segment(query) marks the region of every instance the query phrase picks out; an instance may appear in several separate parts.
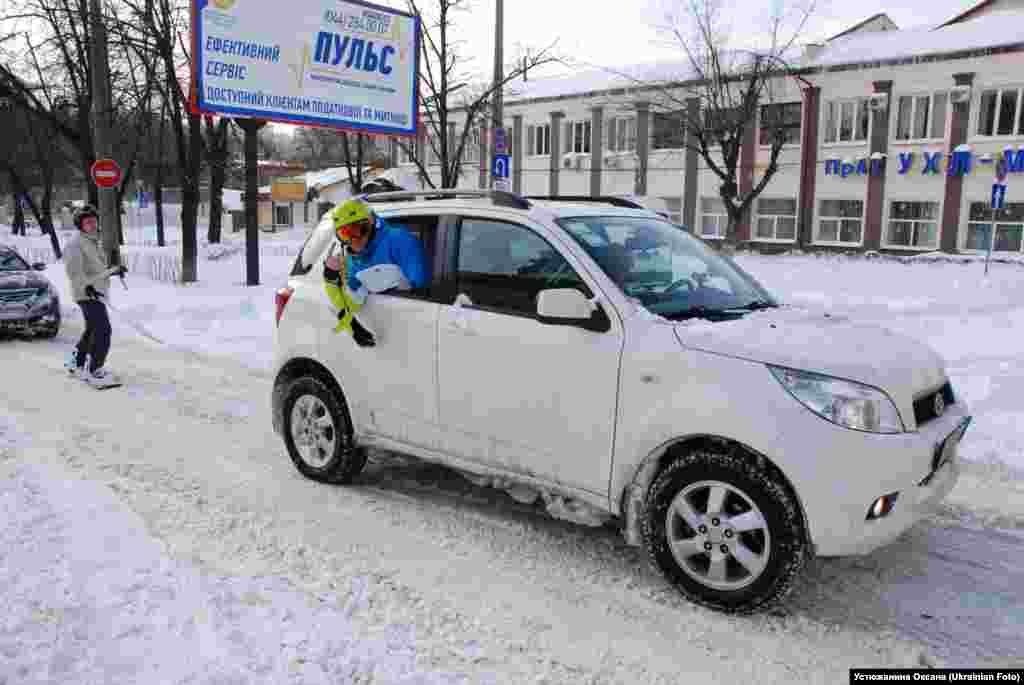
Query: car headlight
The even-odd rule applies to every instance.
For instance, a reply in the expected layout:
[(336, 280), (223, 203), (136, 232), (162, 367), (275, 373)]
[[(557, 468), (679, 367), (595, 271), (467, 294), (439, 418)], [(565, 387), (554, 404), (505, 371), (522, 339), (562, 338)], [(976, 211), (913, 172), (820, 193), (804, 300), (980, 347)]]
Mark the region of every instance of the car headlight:
[(867, 385), (819, 374), (768, 365), (769, 369), (774, 376), (793, 397), (814, 413), (834, 423), (855, 430), (887, 434), (904, 432), (904, 428), (894, 403), (883, 391)]

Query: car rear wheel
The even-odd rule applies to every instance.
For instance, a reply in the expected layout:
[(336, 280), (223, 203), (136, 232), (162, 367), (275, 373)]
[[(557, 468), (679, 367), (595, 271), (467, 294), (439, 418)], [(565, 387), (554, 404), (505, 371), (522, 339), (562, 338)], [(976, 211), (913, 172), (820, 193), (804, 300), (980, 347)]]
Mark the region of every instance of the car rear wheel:
[(351, 420), (343, 400), (317, 377), (304, 376), (290, 382), (284, 392), (283, 411), (284, 440), (292, 461), (302, 474), (314, 480), (331, 483), (349, 483), (364, 468), (366, 460), (365, 451), (353, 445)]
[(790, 592), (807, 560), (806, 532), (798, 504), (776, 469), (761, 467), (742, 456), (704, 446), (677, 457), (658, 477), (648, 492), (643, 523), (643, 539), (650, 561), (683, 595), (695, 602), (728, 613), (754, 613), (778, 603)]

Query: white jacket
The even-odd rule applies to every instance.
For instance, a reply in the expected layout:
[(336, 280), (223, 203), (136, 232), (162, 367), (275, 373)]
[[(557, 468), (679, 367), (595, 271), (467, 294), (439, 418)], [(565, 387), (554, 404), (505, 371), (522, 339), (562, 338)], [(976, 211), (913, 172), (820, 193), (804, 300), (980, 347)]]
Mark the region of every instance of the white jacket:
[(86, 286), (91, 285), (101, 294), (106, 295), (110, 287), (110, 277), (117, 271), (117, 267), (107, 268), (101, 245), (99, 232), (89, 235), (80, 231), (66, 246), (63, 257), (74, 300), (79, 301), (90, 299), (86, 292)]

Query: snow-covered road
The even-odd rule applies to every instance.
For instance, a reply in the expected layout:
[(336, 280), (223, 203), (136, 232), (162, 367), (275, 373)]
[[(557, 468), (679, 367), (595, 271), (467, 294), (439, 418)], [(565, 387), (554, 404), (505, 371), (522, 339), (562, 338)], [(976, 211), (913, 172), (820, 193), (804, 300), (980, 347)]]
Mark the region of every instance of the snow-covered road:
[[(816, 561), (801, 589), (777, 615), (734, 619), (695, 607), (678, 597), (613, 530), (584, 528), (554, 520), (495, 491), (479, 488), (443, 469), (380, 455), (352, 487), (329, 487), (297, 475), (269, 421), (269, 376), (228, 358), (204, 356), (121, 333), (115, 339), (116, 368), (127, 380), (125, 388), (100, 393), (66, 377), (60, 363), (80, 324), (70, 320), (56, 342), (3, 340), (0, 373), (5, 388), (0, 441), (0, 683), (113, 682), (675, 683), (697, 673), (701, 682), (845, 682), (850, 666), (970, 665), (1019, 663), (1024, 656), (1024, 540), (1012, 531), (969, 526), (954, 508), (867, 558)], [(965, 489), (1014, 489), (982, 469), (964, 478)]]

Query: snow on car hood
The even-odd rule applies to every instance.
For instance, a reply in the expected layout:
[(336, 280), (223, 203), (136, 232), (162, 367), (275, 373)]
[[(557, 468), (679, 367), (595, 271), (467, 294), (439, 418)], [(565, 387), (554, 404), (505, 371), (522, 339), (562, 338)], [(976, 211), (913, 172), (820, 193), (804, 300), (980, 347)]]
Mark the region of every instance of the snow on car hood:
[(877, 325), (854, 322), (844, 317), (790, 307), (781, 307), (752, 313), (734, 321), (714, 322), (693, 319), (674, 326), (677, 338), (688, 348), (801, 370), (811, 371), (860, 382), (886, 390), (894, 399), (912, 397), (914, 393), (938, 387), (945, 379), (944, 360), (926, 343), (895, 333)]
[(32, 271), (18, 271), (16, 272), (0, 272), (0, 289), (14, 289), (43, 288), (47, 287), (48, 282), (46, 278)]

